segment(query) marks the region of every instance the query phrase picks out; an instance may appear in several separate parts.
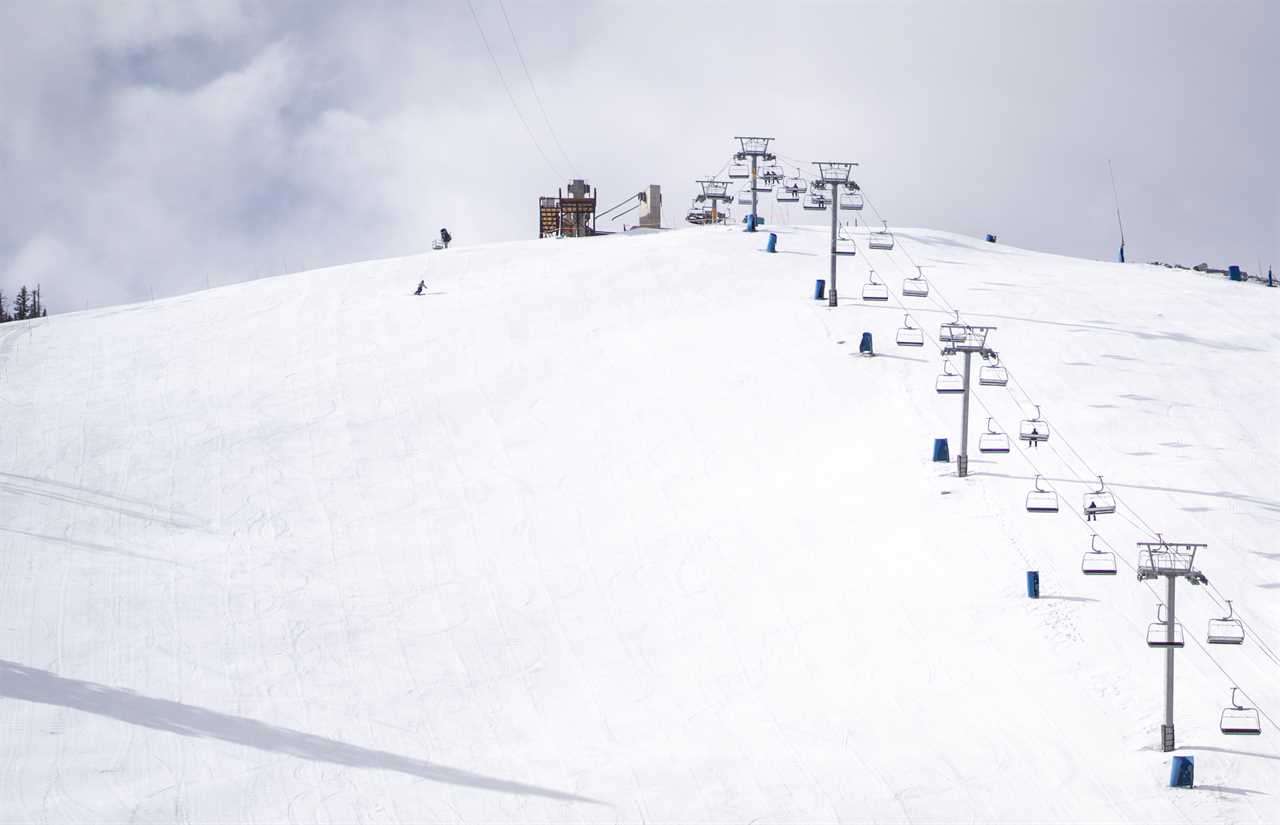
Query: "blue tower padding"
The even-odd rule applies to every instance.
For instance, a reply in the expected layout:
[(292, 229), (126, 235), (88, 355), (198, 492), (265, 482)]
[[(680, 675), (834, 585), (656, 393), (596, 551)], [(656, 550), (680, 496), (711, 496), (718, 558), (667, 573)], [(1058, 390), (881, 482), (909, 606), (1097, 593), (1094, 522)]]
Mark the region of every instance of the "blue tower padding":
[(986, 242), (992, 243), (996, 242), (997, 238), (995, 234), (988, 233), (985, 237)]
[(1194, 788), (1194, 756), (1173, 756), (1171, 767), (1169, 787)]
[(1228, 270), (1228, 276), (1231, 281), (1242, 281), (1243, 277), (1239, 265), (1229, 265)]
[(814, 294), (814, 300), (822, 300), (825, 295), (825, 279), (817, 279), (815, 283)]
[(1040, 595), (1039, 571), (1027, 571), (1026, 575), (1027, 597), (1033, 599), (1039, 599)]
[(859, 352), (864, 355), (874, 356), (872, 333), (863, 331), (859, 346)]
[(766, 251), (770, 253), (776, 253), (777, 237), (777, 233), (769, 233)]
[(933, 462), (950, 462), (948, 440), (945, 438), (935, 438), (933, 452)]

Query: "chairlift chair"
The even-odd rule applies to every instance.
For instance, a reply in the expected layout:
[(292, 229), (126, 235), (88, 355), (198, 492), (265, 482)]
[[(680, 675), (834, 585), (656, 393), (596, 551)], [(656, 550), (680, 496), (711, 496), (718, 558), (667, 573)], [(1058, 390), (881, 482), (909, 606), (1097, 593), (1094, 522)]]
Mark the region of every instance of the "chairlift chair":
[(772, 192), (774, 187), (773, 181), (766, 177), (757, 177), (755, 181), (755, 185), (754, 187), (757, 192)]
[(1223, 644), (1238, 645), (1243, 643), (1245, 634), (1242, 622), (1233, 617), (1233, 608), (1231, 600), (1227, 600), (1228, 610), (1227, 616), (1219, 619), (1211, 619), (1208, 624), (1207, 640), (1209, 644)]
[(839, 194), (840, 208), (846, 210), (858, 211), (863, 209), (864, 205), (864, 200), (862, 194), (857, 191), (844, 191)]
[(955, 321), (941, 325), (939, 339), (941, 343), (947, 344), (951, 344), (963, 342), (966, 338), (964, 325), (960, 321), (960, 314), (958, 310), (955, 310)]
[(1048, 422), (1041, 419), (1039, 405), (1036, 405), (1036, 414), (1034, 418), (1021, 420), (1019, 438), (1030, 446), (1035, 447), (1041, 442), (1048, 442), (1050, 435), (1050, 428)]
[(801, 191), (793, 186), (788, 185), (779, 187), (774, 194), (778, 202), (790, 203), (799, 202)]
[(868, 245), (871, 249), (882, 250), (892, 250), (894, 247), (894, 236), (887, 230), (887, 221), (881, 221), (884, 225), (883, 230), (874, 231), (870, 233)]
[(874, 270), (870, 270), (868, 282), (863, 287), (861, 296), (864, 301), (869, 301), (880, 302), (887, 301), (889, 297), (887, 286), (877, 280)]
[(1260, 735), (1261, 729), (1259, 713), (1257, 709), (1243, 706), (1236, 701), (1236, 694), (1239, 688), (1232, 686), (1231, 707), (1223, 710), (1220, 719), (1220, 732), (1226, 735)]
[(791, 177), (786, 179), (786, 185), (790, 188), (794, 189), (802, 194), (806, 192), (808, 188), (808, 184), (804, 178), (796, 176), (797, 177)]
[(1083, 511), (1089, 521), (1096, 520), (1097, 515), (1114, 514), (1116, 510), (1116, 503), (1113, 494), (1105, 489), (1101, 476), (1098, 476), (1099, 482), (1099, 489), (1084, 494), (1083, 501)]
[(992, 417), (987, 419), (987, 432), (980, 434), (979, 439), (979, 449), (980, 453), (997, 454), (1006, 454), (1010, 452), (1010, 443), (1007, 435), (994, 429)]
[(904, 315), (904, 326), (897, 331), (896, 342), (897, 346), (912, 347), (922, 347), (924, 343), (924, 337), (923, 330), (912, 325), (911, 320), (909, 315)]
[(1008, 382), (1008, 377), (1007, 370), (1000, 364), (998, 354), (993, 357), (994, 364), (980, 366), (979, 374), (979, 384), (983, 386), (1006, 386)]
[(841, 235), (837, 237), (835, 254), (842, 256), (852, 256), (856, 255), (856, 243), (852, 238), (844, 237), (842, 232)]
[(750, 168), (747, 163), (739, 161), (735, 161), (729, 164), (727, 176), (732, 179), (745, 179), (750, 177)]
[(935, 383), (935, 389), (938, 394), (962, 394), (964, 391), (963, 376), (954, 372), (949, 359), (944, 359), (944, 368), (942, 373), (938, 377)]
[(809, 211), (826, 211), (828, 200), (820, 193), (809, 192), (805, 197), (803, 204), (803, 209)]
[(902, 288), (902, 295), (909, 297), (928, 297), (929, 293), (929, 284), (923, 275), (921, 266), (917, 265), (918, 275), (914, 278), (908, 278), (904, 280)]
[(1028, 493), (1026, 499), (1026, 511), (1036, 513), (1058, 513), (1058, 497), (1056, 492), (1042, 489), (1040, 483), (1041, 476), (1037, 474), (1033, 491)]
[(1157, 604), (1157, 621), (1149, 625), (1147, 633), (1147, 646), (1157, 648), (1182, 648), (1185, 644), (1183, 629), (1181, 623), (1173, 623), (1171, 632), (1170, 625), (1161, 618), (1164, 607), (1164, 604)]
[(749, 189), (745, 189), (738, 192), (737, 201), (740, 205), (751, 205), (752, 201), (751, 193)]
[(1116, 575), (1117, 571), (1116, 560), (1114, 553), (1097, 549), (1096, 545), (1097, 535), (1092, 535), (1091, 540), (1091, 549), (1085, 553), (1082, 559), (1081, 568), (1083, 574), (1091, 576), (1098, 575)]

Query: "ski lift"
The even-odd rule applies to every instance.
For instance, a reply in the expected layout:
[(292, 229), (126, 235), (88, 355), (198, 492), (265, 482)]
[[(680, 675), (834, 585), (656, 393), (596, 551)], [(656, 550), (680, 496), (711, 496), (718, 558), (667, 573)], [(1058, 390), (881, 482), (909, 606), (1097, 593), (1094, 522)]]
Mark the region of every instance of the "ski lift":
[(979, 452), (984, 453), (1006, 454), (1010, 452), (1010, 443), (1007, 435), (994, 429), (992, 417), (987, 419), (987, 432), (979, 435)]
[(1085, 494), (1083, 500), (1083, 511), (1089, 521), (1096, 520), (1097, 515), (1114, 514), (1116, 510), (1116, 504), (1113, 494), (1105, 489), (1101, 476), (1098, 476), (1099, 482), (1099, 489)]
[(1028, 493), (1026, 499), (1026, 511), (1036, 513), (1058, 513), (1058, 497), (1055, 491), (1042, 489), (1040, 483), (1041, 476), (1037, 474), (1033, 491)]
[(887, 286), (877, 280), (874, 270), (869, 270), (869, 279), (862, 289), (862, 299), (865, 301), (887, 301), (889, 296)]
[(772, 192), (774, 187), (773, 180), (767, 177), (762, 176), (756, 178), (754, 187), (757, 192)]
[(777, 183), (781, 181), (783, 177), (783, 171), (779, 164), (775, 161), (771, 161), (764, 164), (761, 170), (761, 178), (771, 183)]
[(839, 202), (841, 210), (851, 210), (855, 211), (862, 210), (864, 205), (864, 200), (862, 194), (857, 191), (845, 191), (840, 193), (839, 198)]
[(963, 376), (953, 371), (949, 359), (944, 359), (944, 368), (942, 373), (938, 377), (935, 384), (935, 389), (938, 394), (960, 394), (964, 392)]
[(1097, 535), (1092, 535), (1090, 551), (1083, 555), (1081, 568), (1083, 575), (1116, 575), (1117, 571), (1116, 560), (1114, 553), (1097, 549), (1096, 545)]
[(914, 278), (908, 278), (904, 280), (902, 288), (902, 295), (909, 297), (928, 297), (929, 293), (929, 284), (923, 275), (921, 266), (917, 265), (918, 275)]
[(747, 163), (740, 161), (735, 161), (729, 164), (727, 176), (732, 179), (745, 179), (750, 177), (750, 169)]
[(798, 177), (791, 177), (786, 179), (786, 186), (802, 194), (806, 192), (808, 188), (808, 185), (804, 178), (796, 176)]
[(790, 203), (799, 202), (801, 191), (793, 186), (788, 185), (779, 187), (776, 191), (775, 197), (778, 202)]
[(738, 192), (737, 201), (740, 205), (751, 205), (752, 199), (751, 191), (748, 189), (744, 189)]
[(1261, 729), (1259, 713), (1255, 708), (1251, 708), (1240, 705), (1236, 699), (1237, 687), (1233, 686), (1232, 690), (1231, 707), (1223, 710), (1220, 719), (1220, 732), (1226, 735), (1260, 735)]
[(836, 239), (836, 247), (835, 254), (843, 256), (852, 256), (856, 255), (856, 242), (851, 238), (845, 237), (842, 231)]
[(826, 211), (828, 202), (825, 196), (820, 193), (811, 192), (805, 196), (802, 209), (810, 211)]
[(955, 320), (954, 322), (941, 325), (939, 338), (940, 342), (947, 344), (951, 344), (963, 342), (966, 337), (964, 325), (960, 321), (960, 314), (958, 310), (955, 310)]
[(990, 365), (984, 365), (980, 367), (979, 374), (979, 384), (985, 386), (1006, 386), (1008, 382), (1008, 377), (1007, 370), (1000, 364), (998, 355), (994, 355), (993, 358), (994, 363)]
[(871, 232), (868, 245), (871, 249), (882, 250), (892, 250), (894, 247), (894, 236), (887, 230), (887, 221), (882, 221), (884, 228), (881, 230)]
[(1019, 438), (1030, 446), (1035, 447), (1041, 442), (1048, 442), (1050, 435), (1050, 428), (1048, 422), (1041, 419), (1039, 405), (1036, 405), (1036, 414), (1033, 418), (1021, 420)]
[(1220, 619), (1211, 619), (1208, 624), (1208, 631), (1207, 640), (1209, 644), (1223, 644), (1238, 645), (1243, 643), (1245, 634), (1242, 622), (1238, 619), (1233, 618), (1233, 608), (1231, 600), (1227, 600), (1228, 610), (1228, 615)]
[(922, 347), (924, 343), (924, 337), (923, 330), (912, 325), (911, 320), (909, 315), (904, 315), (904, 326), (897, 331), (896, 342), (897, 346), (912, 347)]
[(1157, 604), (1157, 622), (1150, 624), (1147, 633), (1147, 646), (1158, 648), (1184, 648), (1184, 635), (1181, 623), (1174, 623), (1171, 628), (1161, 617), (1164, 608), (1164, 604)]

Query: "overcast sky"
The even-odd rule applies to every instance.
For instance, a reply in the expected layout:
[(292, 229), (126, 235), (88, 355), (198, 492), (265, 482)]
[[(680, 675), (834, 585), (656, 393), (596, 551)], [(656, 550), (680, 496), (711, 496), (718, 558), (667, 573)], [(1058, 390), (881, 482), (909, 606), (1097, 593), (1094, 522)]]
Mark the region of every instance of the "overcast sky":
[[(697, 178), (720, 169), (738, 134), (769, 134), (787, 158), (859, 160), (857, 179), (891, 224), (997, 234), (1008, 243), (1086, 257), (1112, 258), (1119, 241), (1106, 160), (1113, 160), (1131, 260), (1280, 265), (1280, 3), (1276, 2), (757, 2), (503, 2), (541, 104), (535, 99), (498, 0), (328, 0), (113, 0), (101, 2), (0, 1), (0, 289), (41, 282), (53, 312), (166, 295), (265, 275), (425, 250), (443, 225), (463, 244), (537, 236), (537, 196), (552, 193), (572, 174), (587, 178), (610, 204), (652, 182), (664, 186), (667, 225), (681, 226)], [(518, 115), (481, 37), (482, 29), (518, 107)], [(792, 208), (793, 221), (824, 220)]]

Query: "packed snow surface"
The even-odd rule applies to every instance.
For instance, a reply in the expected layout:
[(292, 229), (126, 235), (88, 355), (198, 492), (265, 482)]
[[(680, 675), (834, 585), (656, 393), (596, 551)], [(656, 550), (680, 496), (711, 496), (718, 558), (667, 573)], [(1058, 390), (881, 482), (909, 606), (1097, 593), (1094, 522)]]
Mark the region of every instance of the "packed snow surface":
[[(1225, 737), (1217, 725), (1234, 683), (1273, 719), (1279, 717), (1280, 585), (1277, 292), (1157, 268), (1073, 260), (930, 230), (896, 229), (897, 247), (841, 259), (840, 308), (812, 300), (814, 279), (828, 276), (825, 230), (779, 227), (779, 254), (763, 253), (764, 235), (714, 226), (659, 234), (494, 245), (325, 269), (163, 300), (0, 326), (0, 822), (1280, 822), (1280, 732), (1265, 718), (1262, 737)], [(957, 307), (966, 321), (997, 326), (990, 339), (1014, 378), (1009, 387), (976, 387), (972, 438), (992, 423), (1012, 435), (1037, 404), (1054, 429), (1049, 443), (997, 457), (972, 451), (971, 478), (930, 460), (934, 437), (959, 450), (960, 399), (934, 393), (938, 350), (894, 347), (905, 305), (931, 338)], [(1159, 751), (1164, 656), (1144, 643), (1162, 588), (1136, 581), (1137, 544), (1155, 534), (1210, 545), (1197, 558), (1213, 588), (1179, 585), (1177, 611), (1189, 641), (1177, 654), (1177, 752), (1196, 756), (1196, 790), (1167, 788), (1171, 755)], [(1242, 647), (1206, 646), (1204, 630), (1227, 597), (1248, 625)], [(1096, 474), (1120, 497), (1120, 512), (1087, 526), (1079, 507)], [(1092, 526), (1121, 562), (1117, 577), (1081, 576)], [(1059, 514), (1028, 514), (1023, 503), (1037, 473), (1062, 497)], [(902, 298), (899, 287), (918, 262), (935, 289), (930, 299)], [(891, 288), (888, 303), (860, 301), (869, 265)], [(1025, 597), (1028, 569), (1040, 570), (1042, 599)], [(872, 332), (879, 357), (857, 355), (861, 332)]]

